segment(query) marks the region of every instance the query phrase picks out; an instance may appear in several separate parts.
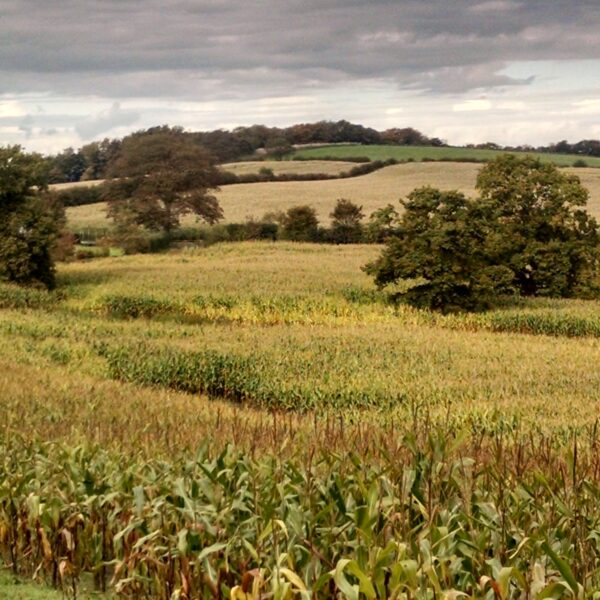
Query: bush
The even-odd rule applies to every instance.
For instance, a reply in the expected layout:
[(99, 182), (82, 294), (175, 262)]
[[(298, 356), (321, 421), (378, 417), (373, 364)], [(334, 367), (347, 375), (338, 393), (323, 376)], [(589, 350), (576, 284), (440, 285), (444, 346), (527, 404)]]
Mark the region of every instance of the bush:
[(282, 238), (295, 241), (318, 241), (319, 236), (318, 219), (314, 208), (307, 205), (302, 205), (291, 207), (285, 214), (283, 225)]
[(361, 220), (364, 216), (362, 211), (362, 207), (355, 204), (349, 200), (341, 198), (337, 200), (335, 208), (330, 214), (332, 221), (331, 228), (329, 233), (331, 242), (339, 244), (357, 243), (361, 241), (362, 235), (362, 229)]
[(68, 207), (79, 206), (97, 203), (102, 200), (102, 186), (98, 185), (92, 186), (77, 186), (56, 192), (55, 192), (57, 199), (61, 202), (63, 206)]

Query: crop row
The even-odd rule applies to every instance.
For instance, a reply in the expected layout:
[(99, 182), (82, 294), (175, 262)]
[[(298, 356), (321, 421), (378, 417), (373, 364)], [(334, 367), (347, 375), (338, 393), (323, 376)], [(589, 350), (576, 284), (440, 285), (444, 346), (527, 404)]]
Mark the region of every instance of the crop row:
[(248, 356), (219, 352), (214, 350), (188, 351), (175, 348), (153, 348), (142, 345), (113, 347), (99, 345), (100, 354), (107, 360), (109, 376), (116, 379), (149, 386), (159, 386), (193, 394), (202, 393), (214, 398), (221, 398), (235, 402), (254, 404), (262, 408), (299, 411), (314, 410), (323, 411), (348, 408), (380, 408), (401, 402), (405, 399), (402, 393), (392, 395), (372, 389), (329, 387), (309, 382), (305, 385), (292, 378), (282, 380), (272, 375), (272, 360), (264, 356)]
[(37, 576), (75, 594), (81, 573), (92, 573), (99, 589), (110, 587), (126, 598), (181, 598), (416, 598), (592, 598), (600, 585), (600, 512), (599, 461), (592, 447), (555, 449), (549, 440), (513, 444), (497, 439), (490, 445), (488, 458), (461, 453), (461, 438), (440, 430), (423, 439), (407, 436), (384, 460), (373, 461), (367, 456), (338, 456), (324, 451), (304, 462), (266, 457), (255, 460), (228, 447), (220, 453), (206, 448), (193, 457), (166, 462), (112, 456), (102, 449), (84, 446), (73, 448), (6, 438), (0, 444), (0, 555), (16, 574)]
[(110, 317), (125, 318), (152, 318), (169, 317), (202, 322), (241, 322), (271, 325), (281, 323), (371, 322), (395, 320), (399, 322), (430, 325), (459, 330), (485, 331), (569, 337), (600, 337), (600, 317), (592, 312), (581, 314), (555, 309), (510, 308), (479, 314), (438, 315), (387, 302), (384, 294), (349, 286), (338, 296), (309, 297), (297, 296), (254, 296), (248, 297), (206, 294), (197, 296), (187, 303), (159, 300), (149, 296), (112, 295), (104, 297), (94, 308)]

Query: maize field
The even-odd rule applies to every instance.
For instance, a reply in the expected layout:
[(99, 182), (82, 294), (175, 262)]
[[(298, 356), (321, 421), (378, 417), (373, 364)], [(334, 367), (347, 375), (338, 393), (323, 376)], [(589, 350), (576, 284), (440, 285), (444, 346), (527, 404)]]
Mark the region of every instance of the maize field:
[(379, 251), (373, 246), (322, 246), (287, 243), (239, 243), (159, 255), (111, 257), (60, 265), (56, 293), (0, 285), (0, 565), (5, 572), (58, 588), (67, 597), (187, 599), (217, 598), (490, 599), (600, 598), (600, 371), (600, 303), (543, 299), (513, 302), (487, 313), (439, 315), (390, 303), (359, 268)]

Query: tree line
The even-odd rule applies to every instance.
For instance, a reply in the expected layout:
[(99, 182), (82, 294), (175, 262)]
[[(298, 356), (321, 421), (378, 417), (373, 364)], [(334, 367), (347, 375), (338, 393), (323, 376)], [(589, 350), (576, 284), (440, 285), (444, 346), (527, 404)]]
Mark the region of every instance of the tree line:
[[(233, 240), (246, 237), (341, 243), (372, 241), (386, 244), (379, 258), (365, 267), (380, 288), (402, 281), (403, 291), (395, 297), (417, 306), (441, 310), (488, 308), (501, 296), (597, 297), (600, 292), (600, 235), (597, 222), (585, 210), (589, 194), (577, 177), (530, 157), (503, 155), (484, 165), (477, 178), (478, 198), (468, 198), (458, 191), (442, 191), (428, 187), (416, 189), (402, 203), (401, 213), (390, 204), (372, 214), (368, 224), (363, 226), (363, 208), (346, 199), (339, 199), (331, 215), (331, 228), (320, 228), (314, 207), (300, 205), (243, 225), (230, 224)], [(114, 224), (111, 234), (115, 244), (135, 252), (151, 232), (161, 232), (166, 239), (179, 230), (182, 216), (190, 214), (212, 226), (224, 217), (215, 193), (219, 172), (213, 156), (183, 132), (168, 129), (126, 137), (106, 168), (107, 181), (99, 188)], [(64, 209), (56, 195), (48, 191), (49, 165), (41, 155), (24, 153), (18, 146), (0, 148), (0, 280), (53, 287), (55, 255), (66, 235)]]
[(55, 155), (47, 157), (50, 183), (59, 183), (101, 179), (105, 178), (110, 164), (120, 152), (122, 145), (132, 139), (159, 134), (171, 134), (183, 137), (208, 151), (217, 163), (237, 160), (255, 155), (256, 151), (261, 149), (270, 156), (280, 157), (290, 152), (294, 145), (339, 143), (443, 146), (443, 142), (437, 138), (430, 138), (410, 127), (389, 129), (380, 131), (343, 120), (299, 124), (285, 128), (269, 127), (262, 125), (235, 128), (231, 131), (221, 129), (210, 131), (186, 132), (180, 127), (159, 126), (133, 133), (122, 139), (106, 139), (89, 143), (77, 150), (68, 148)]

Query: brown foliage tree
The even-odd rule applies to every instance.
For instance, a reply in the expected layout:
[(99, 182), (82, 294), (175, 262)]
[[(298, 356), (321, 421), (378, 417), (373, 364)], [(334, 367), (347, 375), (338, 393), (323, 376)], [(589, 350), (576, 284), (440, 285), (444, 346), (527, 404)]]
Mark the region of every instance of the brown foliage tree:
[(186, 214), (193, 214), (211, 225), (221, 219), (223, 214), (217, 198), (209, 192), (216, 190), (217, 172), (210, 154), (179, 130), (161, 129), (137, 133), (124, 139), (119, 154), (109, 166), (109, 175), (112, 179), (108, 184), (104, 194), (109, 204), (108, 215), (118, 221), (127, 219), (150, 230), (161, 230), (168, 232), (180, 226), (180, 218)]

